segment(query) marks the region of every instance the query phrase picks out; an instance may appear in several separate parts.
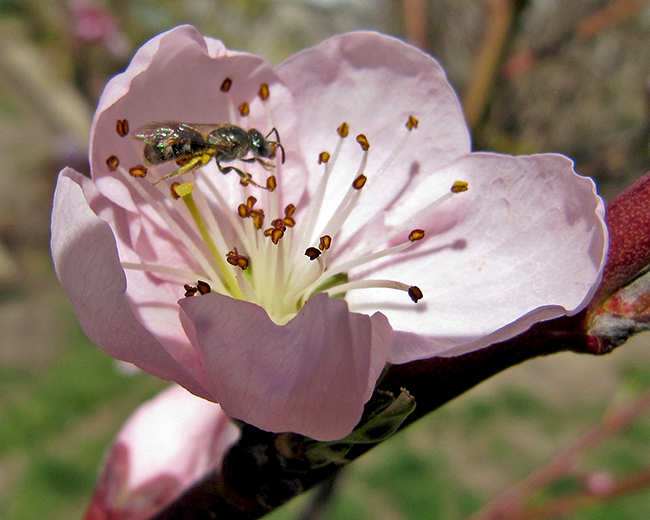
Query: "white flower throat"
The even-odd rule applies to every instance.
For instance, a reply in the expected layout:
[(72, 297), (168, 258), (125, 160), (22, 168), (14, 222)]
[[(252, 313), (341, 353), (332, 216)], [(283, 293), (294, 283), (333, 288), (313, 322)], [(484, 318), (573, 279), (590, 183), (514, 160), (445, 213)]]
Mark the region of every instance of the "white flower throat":
[[(234, 170), (241, 176), (241, 184), (256, 186), (242, 189), (244, 199), (235, 208), (222, 197), (219, 188), (220, 183), (234, 181), (231, 177), (205, 175), (200, 189), (190, 182), (156, 180), (153, 185), (140, 179), (149, 173), (145, 165), (132, 166), (127, 170), (119, 165), (119, 158), (113, 155), (105, 161), (110, 171), (120, 172), (156, 211), (197, 264), (191, 271), (174, 266), (122, 262), (123, 269), (143, 271), (179, 284), (179, 298), (216, 292), (261, 305), (276, 323), (285, 324), (298, 313), (307, 300), (316, 293), (326, 291), (332, 296), (343, 296), (351, 290), (387, 288), (406, 292), (415, 303), (424, 296), (417, 286), (394, 280), (364, 278), (351, 280), (347, 276), (356, 268), (400, 253), (425, 237), (425, 230), (412, 228), (412, 222), (429, 213), (454, 195), (468, 190), (467, 182), (458, 181), (402, 225), (396, 226), (375, 241), (356, 250), (354, 257), (341, 261), (328, 262), (329, 253), (337, 246), (337, 235), (349, 219), (354, 217), (354, 210), (363, 194), (365, 185), (388, 168), (418, 125), (418, 119), (410, 115), (394, 149), (376, 172), (367, 171), (370, 143), (364, 134), (357, 135), (355, 144), (349, 137), (349, 126), (344, 121), (336, 131), (338, 140), (332, 152), (324, 151), (312, 159), (322, 165), (323, 171), (318, 187), (296, 221), (297, 207), (291, 203), (280, 209), (275, 174), (268, 177), (264, 188), (239, 166), (223, 166), (218, 163), (234, 160), (219, 154), (221, 149), (197, 138), (198, 142), (175, 142), (164, 162), (176, 160), (180, 168), (163, 179), (172, 178), (204, 166), (214, 157), (222, 173)], [(345, 169), (350, 187), (324, 225), (319, 218), (327, 206), (325, 196), (329, 180), (336, 169)], [(260, 163), (267, 171), (278, 166), (277, 149), (282, 147), (279, 134), (277, 140), (264, 143), (273, 147), (247, 159), (246, 150), (236, 159)], [(360, 160), (355, 168), (341, 162), (339, 156), (343, 146), (357, 146)], [(123, 137), (129, 133), (128, 120), (117, 120), (117, 133)], [(264, 102), (269, 96), (269, 87), (263, 84), (258, 95)], [(242, 117), (248, 116), (249, 104), (243, 103), (237, 108)], [(384, 247), (388, 242), (402, 235), (403, 241), (394, 247)], [(232, 81), (228, 77), (222, 84), (222, 92), (229, 92)], [(157, 188), (171, 194), (162, 199), (154, 194)], [(231, 103), (232, 120), (236, 120), (235, 104)], [(189, 134), (190, 125), (178, 124)], [(267, 120), (272, 120), (267, 107)]]

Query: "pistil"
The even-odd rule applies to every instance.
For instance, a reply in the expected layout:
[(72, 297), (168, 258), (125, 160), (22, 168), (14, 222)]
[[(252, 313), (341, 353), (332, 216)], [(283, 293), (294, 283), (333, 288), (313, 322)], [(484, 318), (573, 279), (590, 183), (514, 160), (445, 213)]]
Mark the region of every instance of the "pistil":
[(226, 289), (232, 296), (238, 299), (244, 299), (238, 284), (229, 267), (225, 257), (218, 249), (212, 238), (211, 234), (193, 198), (192, 193), (194, 187), (192, 183), (187, 182), (180, 184), (174, 186), (174, 192), (182, 199), (190, 214), (200, 234), (203, 241), (208, 248), (213, 258), (216, 265), (216, 273)]

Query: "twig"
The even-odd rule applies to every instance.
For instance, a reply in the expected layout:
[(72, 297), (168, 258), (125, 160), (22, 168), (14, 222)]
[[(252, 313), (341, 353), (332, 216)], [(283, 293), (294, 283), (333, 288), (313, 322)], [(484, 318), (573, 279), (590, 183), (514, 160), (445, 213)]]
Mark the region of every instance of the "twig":
[(403, 0), (403, 7), (405, 30), (408, 41), (417, 46), (421, 49), (426, 50), (428, 46), (427, 29), (427, 0)]
[(645, 2), (642, 0), (617, 0), (592, 14), (578, 23), (575, 29), (578, 37), (582, 39), (588, 39), (598, 35), (602, 32), (623, 22), (638, 14)]
[(496, 79), (503, 52), (512, 28), (515, 14), (514, 0), (484, 0), (489, 16), (480, 48), (475, 58), (471, 76), (468, 84), (462, 97), (465, 114), (469, 127), (473, 129), (480, 121), (484, 113), (490, 92)]
[(612, 487), (607, 493), (599, 494), (592, 493), (587, 490), (581, 490), (558, 498), (543, 506), (532, 508), (524, 508), (507, 517), (507, 520), (528, 520), (569, 517), (574, 513), (587, 505), (591, 505), (608, 499), (621, 497), (650, 487), (650, 468), (627, 476), (612, 483)]
[[(632, 403), (621, 409), (605, 415), (601, 423), (526, 479), (507, 490), (480, 511), (471, 516), (468, 520), (520, 520), (538, 517), (538, 510), (524, 509), (521, 505), (527, 497), (544, 488), (561, 477), (571, 473), (579, 458), (585, 453), (592, 449), (605, 438), (616, 434), (631, 423), (642, 413), (650, 409), (650, 389), (642, 394)], [(557, 507), (559, 511), (568, 506), (569, 501), (574, 508), (578, 501), (594, 496), (582, 491), (570, 497), (562, 497), (546, 507), (550, 508)], [(638, 484), (634, 479), (624, 485), (622, 479), (619, 483), (621, 493), (629, 488), (632, 482)], [(650, 479), (650, 475), (643, 474), (645, 479)]]

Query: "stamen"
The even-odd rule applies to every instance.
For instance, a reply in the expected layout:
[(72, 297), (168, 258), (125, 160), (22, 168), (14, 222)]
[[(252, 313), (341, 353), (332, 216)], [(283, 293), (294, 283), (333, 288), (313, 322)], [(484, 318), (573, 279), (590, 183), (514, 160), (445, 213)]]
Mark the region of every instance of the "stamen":
[(229, 115), (229, 121), (236, 121), (236, 111), (229, 92), (230, 92), (232, 85), (233, 81), (230, 77), (226, 77), (222, 83), (220, 87), (221, 92), (225, 93), (227, 95)]
[[(228, 210), (224, 212), (228, 221), (247, 250), (250, 250), (250, 243), (249, 241), (250, 237), (246, 231), (245, 226), (242, 226), (241, 222), (231, 210)], [(220, 191), (216, 189), (214, 183), (210, 182), (206, 184), (210, 192), (215, 198), (217, 202), (217, 207), (224, 208), (229, 208), (230, 206), (223, 197)]]
[(358, 169), (357, 174), (349, 190), (341, 201), (328, 222), (323, 228), (323, 234), (328, 234), (331, 236), (335, 236), (352, 211), (361, 192), (361, 188), (365, 185), (367, 179), (363, 173), (367, 164), (369, 153), (369, 142), (364, 138), (366, 144), (367, 142), (367, 147), (360, 143), (364, 151), (362, 159)]
[(325, 235), (321, 237), (320, 238), (319, 244), (318, 248), (322, 251), (327, 250), (331, 247), (332, 239), (330, 235)]
[[(420, 220), (437, 208), (456, 194), (468, 190), (468, 183), (461, 181), (456, 181), (448, 193), (434, 200), (428, 205), (423, 208), (403, 223), (394, 227), (391, 231), (363, 248), (358, 254), (362, 256), (373, 250), (381, 244), (385, 243), (394, 237), (403, 232), (411, 227), (413, 222)], [(463, 187), (456, 192), (453, 187), (457, 185)]]
[(419, 120), (410, 114), (409, 117), (407, 121), (406, 126), (408, 130), (412, 130), (418, 127)]
[[(264, 236), (270, 237), (272, 242), (277, 245), (280, 240), (284, 235), (285, 231), (284, 225), (279, 227), (274, 225), (274, 227), (269, 228), (264, 231)], [(277, 220), (271, 224), (277, 224)]]
[(398, 142), (394, 150), (393, 151), (379, 168), (376, 172), (373, 177), (375, 179), (379, 179), (383, 175), (394, 160), (401, 151), (410, 135), (412, 130), (417, 128), (419, 121), (418, 119), (411, 115), (407, 121), (406, 126), (409, 131), (404, 134)]
[[(174, 235), (188, 250), (192, 257), (196, 259), (205, 273), (212, 273), (216, 274), (214, 267), (209, 261), (209, 257), (202, 248), (197, 247), (196, 242), (197, 238), (188, 234), (187, 229), (179, 225), (169, 208), (153, 197), (149, 191), (155, 189), (145, 183), (131, 182), (131, 184), (136, 191), (156, 212), (163, 220)], [(130, 181), (129, 175), (125, 169), (121, 167), (118, 170), (124, 178)], [(195, 278), (195, 275), (190, 278)]]
[(262, 83), (259, 90), (258, 94), (262, 101), (266, 101), (269, 98), (270, 94), (269, 88), (268, 84), (264, 83)]
[(194, 186), (190, 183), (184, 183), (175, 189), (183, 200), (190, 214), (196, 225), (200, 235), (211, 253), (217, 268), (216, 273), (226, 289), (232, 296), (242, 300), (243, 296), (236, 281), (227, 267), (227, 265), (212, 238), (210, 233), (191, 193)]
[(457, 181), (452, 185), (451, 189), (451, 193), (459, 193), (467, 191), (469, 189), (468, 184), (467, 182), (461, 181)]
[(334, 297), (335, 296), (342, 295), (352, 290), (375, 288), (384, 288), (400, 290), (406, 292), (415, 303), (424, 296), (421, 291), (417, 286), (410, 286), (401, 282), (392, 280), (378, 279), (376, 280), (368, 279), (345, 283), (334, 287), (330, 291), (330, 296)]
[(133, 177), (140, 178), (144, 178), (147, 174), (147, 168), (140, 164), (129, 168), (129, 174)]
[(118, 168), (119, 164), (119, 160), (117, 156), (113, 155), (111, 155), (106, 161), (106, 163), (110, 172), (113, 172)]
[(211, 287), (207, 282), (200, 280), (197, 281), (197, 287), (198, 291), (202, 296), (211, 292)]
[(246, 270), (249, 265), (249, 260), (246, 256), (238, 254), (237, 248), (235, 248), (226, 254), (226, 259), (229, 264), (240, 267), (242, 270)]
[(359, 134), (356, 139), (357, 141), (360, 145), (363, 151), (368, 151), (368, 150), (370, 146), (369, 142), (367, 138), (364, 134)]
[(419, 287), (415, 286), (411, 286), (407, 291), (414, 303), (416, 303), (423, 298), (423, 294)]
[(230, 89), (232, 85), (232, 79), (228, 77), (226, 77), (222, 83), (220, 89), (223, 93), (229, 92)]
[(305, 251), (305, 255), (312, 261), (316, 259), (322, 254), (321, 250), (315, 247), (308, 247)]
[(412, 242), (418, 241), (423, 239), (425, 236), (425, 231), (421, 229), (415, 229), (409, 234), (408, 239)]
[(352, 186), (355, 190), (359, 190), (363, 188), (367, 180), (367, 178), (365, 175), (361, 174), (353, 181)]
[(295, 225), (295, 221), (292, 216), (294, 214), (296, 207), (292, 204), (290, 204), (285, 207), (285, 216), (282, 220), (283, 224), (287, 227), (294, 227)]
[(116, 122), (116, 131), (119, 136), (124, 137), (129, 134), (129, 124), (127, 119), (118, 120)]
[(275, 175), (272, 175), (267, 178), (266, 187), (266, 188), (269, 192), (273, 192), (277, 188), (277, 183)]
[(330, 154), (328, 152), (324, 151), (319, 154), (318, 163), (319, 164), (327, 163), (328, 162), (330, 158)]
[(177, 192), (177, 188), (180, 186), (180, 182), (173, 182), (170, 186), (170, 194), (172, 198), (176, 200), (180, 199), (181, 195)]
[(196, 273), (172, 267), (149, 264), (125, 262), (121, 262), (121, 266), (126, 270), (130, 270), (146, 272), (175, 277), (183, 280), (190, 279), (195, 279), (202, 276)]
[(194, 296), (198, 290), (198, 288), (194, 286), (188, 285), (190, 284), (184, 284), (185, 291), (184, 295), (186, 298), (189, 297)]
[[(316, 281), (312, 283), (308, 291), (307, 292), (321, 284), (324, 280), (340, 273), (348, 272), (354, 268), (394, 254), (402, 251), (414, 245), (415, 241), (411, 241), (409, 237), (409, 241), (403, 243), (396, 246), (377, 251), (370, 254), (364, 253), (355, 255), (355, 258), (337, 265), (331, 267), (324, 271)], [(408, 235), (410, 237), (414, 232)]]
[(243, 102), (239, 107), (239, 112), (242, 117), (245, 117), (249, 115), (250, 109), (249, 105), (247, 102)]
[[(349, 125), (344, 121), (337, 129), (337, 133), (340, 138), (337, 143), (335, 150), (332, 156), (332, 160), (330, 163), (330, 154), (327, 152), (322, 152), (319, 156), (319, 164), (324, 164), (325, 168), (324, 173), (315, 192), (315, 197), (311, 203), (307, 219), (299, 231), (298, 242), (309, 241), (314, 232), (315, 227), (322, 208), (326, 190), (330, 175), (334, 167), (342, 146), (344, 138), (349, 134)], [(321, 162), (320, 158), (327, 158)]]
[(252, 210), (250, 211), (250, 215), (253, 219), (254, 228), (258, 230), (259, 230), (263, 227), (265, 215), (262, 209), (259, 210)]

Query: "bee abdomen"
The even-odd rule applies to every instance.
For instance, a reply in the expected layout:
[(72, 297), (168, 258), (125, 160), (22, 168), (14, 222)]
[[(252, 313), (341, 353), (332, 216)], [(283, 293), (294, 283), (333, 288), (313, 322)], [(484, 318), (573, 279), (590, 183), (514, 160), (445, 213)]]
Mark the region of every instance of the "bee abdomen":
[(160, 145), (146, 143), (144, 149), (144, 158), (152, 165), (156, 165), (177, 160), (178, 159), (193, 155), (206, 149), (206, 145), (201, 135), (196, 136), (192, 136), (192, 140), (172, 144)]

